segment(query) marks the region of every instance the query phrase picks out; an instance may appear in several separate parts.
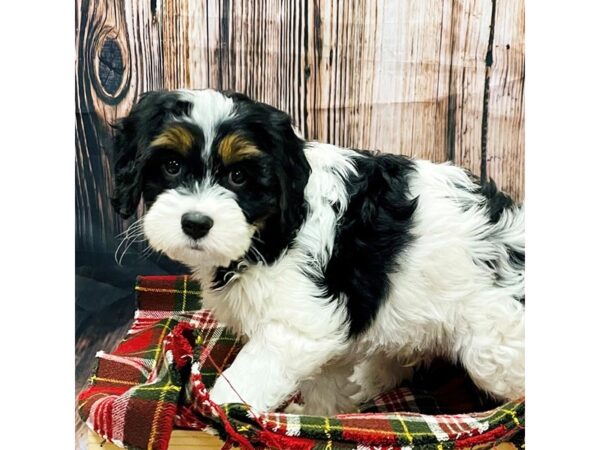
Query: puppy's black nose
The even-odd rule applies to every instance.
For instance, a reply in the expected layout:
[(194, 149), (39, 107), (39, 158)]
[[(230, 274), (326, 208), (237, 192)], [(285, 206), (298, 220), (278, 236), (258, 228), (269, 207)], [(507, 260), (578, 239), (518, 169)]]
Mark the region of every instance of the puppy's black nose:
[(209, 217), (201, 213), (197, 212), (189, 212), (182, 215), (181, 222), (183, 232), (194, 239), (198, 239), (206, 235), (210, 229), (213, 225), (213, 220)]

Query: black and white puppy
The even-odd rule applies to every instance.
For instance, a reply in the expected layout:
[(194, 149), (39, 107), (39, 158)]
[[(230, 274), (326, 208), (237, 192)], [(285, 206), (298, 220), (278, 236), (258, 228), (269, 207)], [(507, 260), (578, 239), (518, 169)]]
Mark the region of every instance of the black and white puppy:
[(142, 220), (144, 233), (152, 248), (186, 264), (203, 286), (204, 303), (219, 320), (247, 338), (247, 342), (225, 375), (235, 390), (221, 377), (212, 390), (212, 399), (220, 403), (245, 401), (259, 410), (273, 410), (300, 388), (306, 414), (329, 414), (352, 411), (358, 403), (398, 384), (410, 363), (440, 356), (462, 364), (478, 386), (499, 399), (516, 398), (524, 394), (524, 211), (491, 184), (482, 188), (471, 175), (457, 167), (393, 155), (368, 153), (304, 140), (294, 131), (289, 115), (237, 93), (184, 90), (146, 93), (119, 124), (115, 142), (115, 185), (113, 204), (124, 218), (134, 213), (142, 196), (147, 210)]

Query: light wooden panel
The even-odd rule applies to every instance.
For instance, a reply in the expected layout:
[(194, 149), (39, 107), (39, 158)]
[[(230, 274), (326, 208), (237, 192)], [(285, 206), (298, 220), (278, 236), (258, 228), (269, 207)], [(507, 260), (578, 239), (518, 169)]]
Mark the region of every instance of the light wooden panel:
[(414, 0), (395, 2), (390, 0), (382, 3), (380, 32), (373, 98), (373, 125), (371, 129), (372, 147), (390, 153), (399, 153), (440, 162), (446, 160), (447, 107), (446, 103), (448, 87), (446, 59), (440, 56), (450, 31), (448, 27), (444, 27), (445, 3), (434, 0)]
[(450, 41), (451, 55), (449, 63), (451, 67), (448, 114), (450, 124), (448, 136), (448, 155), (456, 164), (469, 169), (476, 175), (481, 175), (482, 128), (485, 115), (484, 110), (484, 92), (486, 72), (486, 56), (489, 43), (493, 4), (493, 0), (484, 1), (478, 0), (456, 0), (450, 2), (451, 26)]
[(524, 0), (497, 0), (494, 27), (493, 60), (489, 75), (489, 99), (487, 112), (488, 124), (486, 159), (488, 175), (498, 182), (499, 186), (516, 198), (523, 198), (524, 178), (524, 29), (525, 24), (524, 11)]

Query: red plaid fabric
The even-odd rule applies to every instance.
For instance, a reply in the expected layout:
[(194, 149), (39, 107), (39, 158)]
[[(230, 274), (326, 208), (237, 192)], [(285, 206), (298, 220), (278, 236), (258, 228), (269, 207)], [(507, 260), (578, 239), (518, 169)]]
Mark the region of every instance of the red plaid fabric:
[[(499, 442), (510, 440), (522, 442), (524, 426), (524, 400), (520, 399), (485, 411), (466, 414), (439, 414), (453, 410), (452, 404), (477, 409), (488, 405), (465, 401), (473, 396), (472, 390), (464, 388), (465, 379), (443, 368), (440, 373), (452, 375), (450, 380), (428, 384), (434, 387), (425, 393), (419, 386), (401, 387), (382, 395), (363, 405), (361, 413), (327, 417), (305, 416), (277, 413), (261, 413), (241, 404), (216, 405), (210, 400), (209, 390), (216, 378), (233, 360), (241, 347), (241, 342), (216, 322), (210, 313), (202, 309), (200, 285), (186, 276), (140, 277), (136, 286), (138, 305), (134, 323), (124, 339), (112, 353), (99, 352), (97, 367), (78, 399), (79, 412), (86, 424), (103, 437), (121, 447), (166, 450), (173, 427), (201, 430), (219, 434), (227, 447), (235, 444), (245, 448), (315, 449), (320, 448), (452, 449), (473, 447), (490, 448)], [(461, 395), (457, 404), (447, 392)]]

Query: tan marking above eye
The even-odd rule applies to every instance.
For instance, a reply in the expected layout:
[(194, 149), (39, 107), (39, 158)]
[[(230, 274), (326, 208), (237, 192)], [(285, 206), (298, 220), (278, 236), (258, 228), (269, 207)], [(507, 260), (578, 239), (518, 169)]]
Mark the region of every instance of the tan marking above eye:
[(185, 156), (190, 150), (193, 144), (194, 137), (189, 130), (179, 125), (175, 125), (166, 129), (152, 141), (150, 145), (153, 147), (159, 146), (163, 147), (167, 147), (180, 153)]
[(257, 148), (255, 144), (243, 137), (234, 133), (226, 136), (219, 142), (218, 153), (225, 164), (231, 164), (246, 158), (262, 154), (262, 151)]

